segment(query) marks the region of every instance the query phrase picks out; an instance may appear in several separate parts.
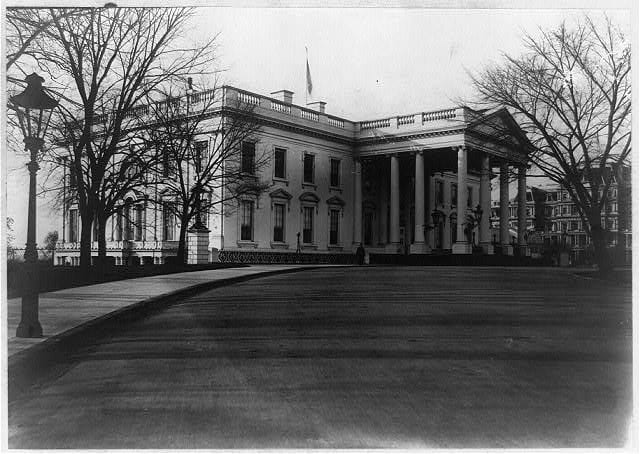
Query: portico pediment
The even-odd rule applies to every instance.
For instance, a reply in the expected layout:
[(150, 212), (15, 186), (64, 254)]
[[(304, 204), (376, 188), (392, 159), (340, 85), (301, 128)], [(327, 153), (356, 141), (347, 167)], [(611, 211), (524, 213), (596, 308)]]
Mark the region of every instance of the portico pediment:
[(524, 132), (506, 108), (502, 107), (485, 113), (473, 121), (469, 123), (466, 132), (467, 135), (481, 140), (493, 145), (499, 145), (510, 149), (512, 153), (516, 153), (525, 155), (534, 148)]

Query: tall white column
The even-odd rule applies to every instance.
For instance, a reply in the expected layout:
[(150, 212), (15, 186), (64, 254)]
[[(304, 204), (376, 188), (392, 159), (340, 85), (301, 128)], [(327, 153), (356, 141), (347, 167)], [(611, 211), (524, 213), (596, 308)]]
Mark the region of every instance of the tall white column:
[[(431, 215), (433, 208), (431, 202), (432, 194), (431, 183), (432, 185), (431, 172), (431, 168), (427, 160), (425, 160), (425, 197), (426, 203), (425, 210), (425, 224), (432, 226), (433, 222)], [(427, 230), (425, 241), (427, 252), (430, 252), (433, 245), (433, 228)]]
[(361, 161), (358, 159), (354, 161), (355, 176), (354, 180), (355, 184), (354, 191), (354, 204), (353, 243), (355, 247), (359, 246), (362, 242), (362, 182)]
[(399, 163), (398, 158), (395, 154), (390, 157), (390, 218), (389, 222), (390, 236), (390, 243), (387, 248), (392, 252), (397, 252), (400, 245), (400, 204), (399, 199), (400, 195), (399, 186)]
[(503, 255), (513, 255), (513, 250), (510, 239), (509, 228), (509, 190), (508, 167), (507, 163), (503, 162), (500, 167), (500, 240), (502, 252)]
[(427, 253), (424, 234), (425, 218), (425, 191), (424, 168), (424, 160), (423, 151), (416, 152), (415, 161), (415, 197), (414, 201), (415, 211), (414, 241), (411, 245), (410, 250), (411, 253)]
[(381, 178), (379, 195), (380, 193), (379, 224), (379, 236), (378, 245), (382, 246), (386, 245), (387, 241), (387, 226), (388, 204), (389, 193), (388, 186), (388, 179), (385, 172), (383, 175)]
[(456, 241), (452, 246), (452, 253), (457, 254), (467, 254), (471, 253), (471, 245), (467, 240), (464, 229), (465, 229), (467, 206), (467, 150), (463, 145), (457, 148), (457, 157), (458, 159), (457, 166), (457, 237)]
[(491, 242), (490, 220), (491, 216), (491, 177), (490, 158), (488, 154), (484, 153), (482, 157), (481, 164), (479, 203), (482, 210), (482, 216), (480, 220), (479, 231), (479, 242), (485, 254), (493, 254), (493, 246)]
[(518, 170), (518, 244), (519, 254), (523, 256), (529, 255), (525, 237), (526, 235), (527, 222), (526, 205), (527, 204), (526, 197), (526, 167), (520, 167)]

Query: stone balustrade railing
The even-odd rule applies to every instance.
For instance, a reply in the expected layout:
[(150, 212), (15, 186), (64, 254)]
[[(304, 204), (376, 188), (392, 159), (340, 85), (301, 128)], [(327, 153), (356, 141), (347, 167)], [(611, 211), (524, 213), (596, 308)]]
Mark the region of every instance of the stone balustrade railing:
[(360, 128), (363, 129), (373, 129), (389, 127), (391, 122), (391, 118), (387, 118), (385, 119), (375, 120), (360, 122)]
[(447, 109), (429, 112), (422, 112), (422, 121), (423, 123), (431, 121), (441, 120), (455, 118), (456, 116), (456, 109), (455, 108), (451, 109)]
[(397, 118), (397, 123), (398, 127), (403, 125), (416, 123), (415, 122), (415, 116), (416, 115), (412, 114), (411, 115), (399, 116)]
[[(404, 127), (415, 128), (430, 122), (445, 121), (453, 119), (459, 119), (465, 122), (473, 112), (464, 108), (451, 108), (365, 121), (354, 123), (340, 118), (329, 116), (325, 113), (288, 103), (269, 97), (249, 92), (229, 86), (225, 86), (217, 89), (212, 89), (163, 100), (150, 104), (136, 106), (124, 115), (129, 118), (140, 118), (151, 115), (157, 111), (166, 110), (170, 107), (184, 109), (186, 115), (187, 107), (200, 105), (207, 102), (211, 102), (211, 106), (206, 106), (206, 108), (237, 102), (280, 113), (327, 125), (334, 128), (354, 130), (358, 124), (361, 131), (388, 128), (399, 129)], [(94, 124), (105, 124), (108, 119), (107, 114), (94, 116)], [(69, 127), (81, 127), (82, 121), (73, 126), (70, 122)], [(217, 95), (220, 102), (215, 102)]]
[(270, 102), (271, 106), (271, 110), (277, 111), (282, 113), (291, 114), (291, 105), (286, 104), (272, 100)]
[(318, 113), (314, 111), (301, 108), (300, 111), (300, 116), (308, 120), (315, 121), (319, 121), (319, 115)]
[(380, 129), (392, 127), (399, 128), (411, 125), (424, 125), (425, 123), (443, 120), (449, 120), (458, 117), (464, 120), (464, 111), (460, 108), (453, 108), (434, 111), (417, 113), (415, 114), (402, 115), (394, 117), (360, 122), (360, 130)]
[(344, 129), (345, 125), (344, 120), (338, 118), (328, 117), (327, 116), (328, 122), (328, 124), (332, 126)]
[(259, 105), (260, 103), (260, 97), (251, 93), (246, 92), (238, 90), (237, 91), (238, 100), (242, 103), (253, 105)]

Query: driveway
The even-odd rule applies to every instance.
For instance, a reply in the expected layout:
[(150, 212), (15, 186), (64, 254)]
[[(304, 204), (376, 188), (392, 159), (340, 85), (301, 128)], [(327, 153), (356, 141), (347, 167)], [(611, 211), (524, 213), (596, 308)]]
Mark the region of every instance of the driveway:
[(408, 267), (356, 267), (312, 270), (251, 280), (197, 295), (119, 329), (95, 344), (78, 346), (58, 374), (9, 404), (9, 448), (572, 448), (621, 447), (626, 444), (632, 400), (631, 288), (576, 276), (564, 270), (524, 268)]

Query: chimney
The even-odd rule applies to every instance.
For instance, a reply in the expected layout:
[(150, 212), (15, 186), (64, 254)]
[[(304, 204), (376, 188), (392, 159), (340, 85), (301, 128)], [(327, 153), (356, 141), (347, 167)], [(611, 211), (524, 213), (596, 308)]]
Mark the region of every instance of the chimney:
[(325, 113), (325, 110), (326, 102), (320, 101), (315, 101), (317, 102), (312, 102), (307, 104), (308, 107), (321, 113)]
[(287, 90), (280, 90), (271, 93), (272, 97), (284, 103), (288, 104), (292, 104), (293, 96), (294, 92)]

